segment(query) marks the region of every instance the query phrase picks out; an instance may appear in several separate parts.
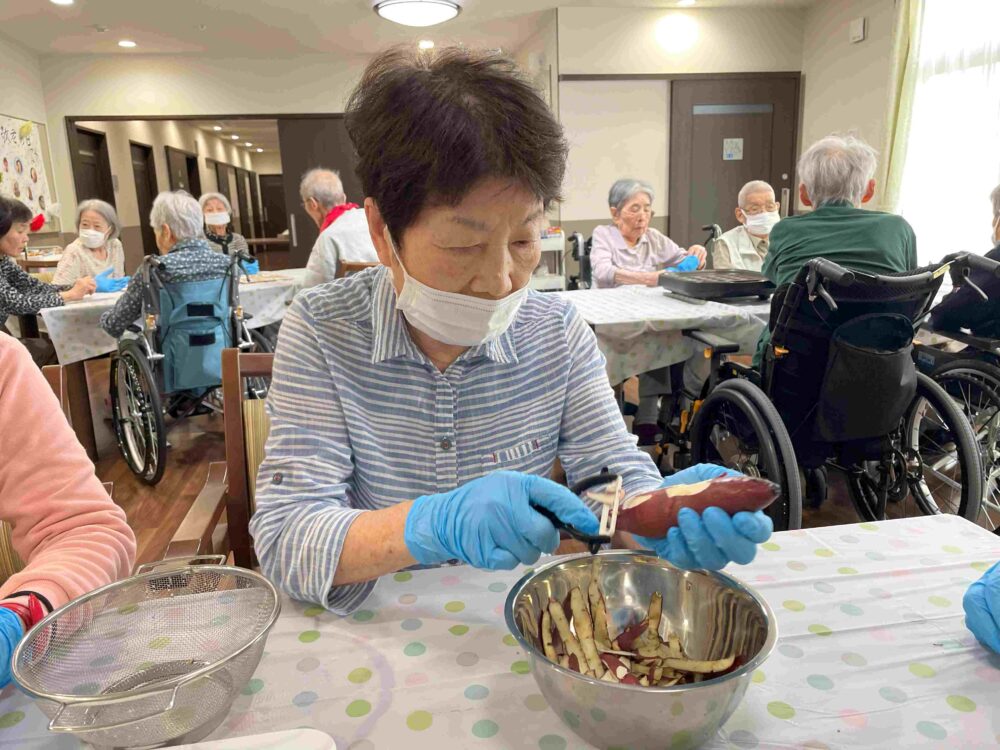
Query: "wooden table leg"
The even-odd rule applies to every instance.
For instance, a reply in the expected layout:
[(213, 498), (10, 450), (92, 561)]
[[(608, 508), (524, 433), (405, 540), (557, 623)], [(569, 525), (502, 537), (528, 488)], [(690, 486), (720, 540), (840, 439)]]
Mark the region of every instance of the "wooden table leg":
[(79, 441), (86, 451), (92, 462), (96, 462), (98, 458), (95, 435), (86, 374), (85, 361), (77, 361), (64, 366), (71, 425)]

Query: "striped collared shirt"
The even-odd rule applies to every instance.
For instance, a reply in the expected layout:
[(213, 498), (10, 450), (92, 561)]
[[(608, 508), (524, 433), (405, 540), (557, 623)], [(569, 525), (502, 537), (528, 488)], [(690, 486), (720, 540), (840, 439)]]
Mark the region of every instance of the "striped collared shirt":
[(648, 455), (638, 450), (620, 415), (594, 335), (571, 304), (557, 297), (530, 292), (510, 329), (496, 340), (468, 349), (442, 374), (411, 340), (386, 269), (379, 267), (300, 293), (284, 319), (275, 358), (273, 379), (267, 402), (272, 424), (257, 482), (256, 511), (249, 526), (263, 571), (293, 598), (320, 603), (341, 615), (357, 609), (374, 587), (375, 581), (334, 587), (332, 583), (349, 526), (359, 514), (430, 494), (448, 491), (495, 470), (506, 469), (547, 476), (558, 456), (571, 482), (607, 469), (623, 475), (626, 493), (659, 486), (660, 476)]

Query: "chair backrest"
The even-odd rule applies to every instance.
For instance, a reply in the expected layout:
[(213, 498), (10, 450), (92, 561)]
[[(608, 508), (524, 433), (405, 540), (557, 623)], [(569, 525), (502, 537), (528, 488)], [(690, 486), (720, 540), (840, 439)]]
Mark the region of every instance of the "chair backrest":
[(374, 262), (367, 262), (339, 261), (335, 278), (342, 278), (364, 270), (368, 268), (375, 267), (381, 264)]
[(268, 377), (272, 374), (274, 354), (268, 353), (241, 353), (235, 349), (226, 349), (222, 357), (222, 372), (227, 471), (227, 501), (226, 511), (230, 547), (237, 565), (250, 568), (254, 562), (248, 522), (254, 510), (254, 495), (256, 475), (264, 454), (264, 448), (269, 430), (269, 421), (262, 399), (247, 399), (246, 379)]
[(772, 298), (771, 315), (772, 337), (764, 358), (762, 375), (765, 387), (796, 444), (797, 455), (819, 454), (823, 444), (875, 438), (888, 432), (886, 425), (895, 424), (910, 401), (915, 387), (915, 372), (910, 354), (913, 333), (925, 317), (941, 284), (942, 274), (924, 269), (894, 276), (878, 276), (854, 271), (849, 277), (829, 276), (826, 271), (846, 271), (821, 258), (808, 262), (791, 283), (779, 289)]

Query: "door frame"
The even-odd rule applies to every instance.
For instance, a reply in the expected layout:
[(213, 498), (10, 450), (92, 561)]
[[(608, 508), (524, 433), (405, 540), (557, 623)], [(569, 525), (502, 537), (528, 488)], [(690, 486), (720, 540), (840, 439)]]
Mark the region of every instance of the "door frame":
[[(198, 192), (201, 193), (200, 178), (200, 167), (197, 162), (198, 158), (198, 154), (186, 150), (167, 145), (164, 145), (165, 156), (167, 161), (168, 181), (169, 190), (178, 190), (174, 185), (170, 161), (170, 153), (173, 152), (181, 154), (185, 157), (185, 160), (189, 158), (194, 158), (196, 167), (199, 171), (198, 177), (199, 179)], [(187, 191), (192, 195), (194, 194), (191, 189)], [(194, 186), (189, 185), (189, 188), (193, 188)]]
[(67, 132), (71, 166), (77, 202), (84, 200), (79, 197), (82, 192), (79, 176), (82, 170), (79, 155), (79, 144), (78, 133), (82, 132), (98, 136), (102, 139), (103, 146), (98, 156), (104, 163), (106, 171), (99, 170), (99, 176), (108, 195), (111, 199), (110, 203), (117, 210), (116, 194), (114, 188), (114, 180), (111, 170), (109, 153), (107, 143), (107, 133), (77, 125), (77, 121), (86, 121), (94, 118), (82, 118), (67, 119)]
[[(147, 176), (150, 183), (151, 193), (154, 201), (159, 192), (158, 180), (155, 161), (155, 147), (151, 144), (147, 144), (140, 141), (129, 139), (130, 157), (131, 164), (131, 146), (137, 146), (147, 149), (150, 157), (148, 164), (149, 169)], [(144, 216), (140, 215), (139, 219), (141, 232), (143, 228), (143, 224), (149, 224), (150, 220), (148, 215)], [(133, 164), (133, 184), (135, 175)], [(137, 196), (137, 207), (138, 205), (138, 194)], [(168, 165), (168, 175), (169, 173), (169, 163)], [(150, 224), (151, 232), (152, 228)]]

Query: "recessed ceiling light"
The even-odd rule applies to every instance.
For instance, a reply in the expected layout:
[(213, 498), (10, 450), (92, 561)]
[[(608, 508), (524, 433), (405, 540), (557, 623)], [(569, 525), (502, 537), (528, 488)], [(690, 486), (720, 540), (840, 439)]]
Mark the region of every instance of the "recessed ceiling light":
[(695, 5), (696, 0), (679, 0), (677, 5), (681, 7), (689, 7)]
[(62, 6), (66, 6), (74, 4), (74, 0), (49, 0), (54, 4)]
[(230, 136), (232, 140), (239, 140), (239, 136), (235, 134), (234, 134)]
[(245, 142), (245, 146), (248, 147), (252, 147), (253, 144), (250, 142)]
[(455, 18), (460, 12), (464, 0), (372, 0), (372, 6), (376, 13), (383, 18), (404, 25), (418, 27), (430, 26), (442, 23)]
[(264, 149), (259, 147), (255, 149), (257, 153), (263, 153)]
[(131, 40), (127, 40), (123, 39), (118, 42), (118, 46), (124, 48), (133, 48), (137, 46), (136, 42)]
[(222, 130), (223, 129), (221, 126), (215, 125), (217, 126), (213, 126), (213, 130), (217, 132)]
[(431, 40), (421, 40), (418, 45), (419, 49), (426, 50), (432, 49), (435, 47), (435, 43)]

